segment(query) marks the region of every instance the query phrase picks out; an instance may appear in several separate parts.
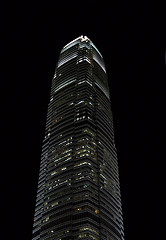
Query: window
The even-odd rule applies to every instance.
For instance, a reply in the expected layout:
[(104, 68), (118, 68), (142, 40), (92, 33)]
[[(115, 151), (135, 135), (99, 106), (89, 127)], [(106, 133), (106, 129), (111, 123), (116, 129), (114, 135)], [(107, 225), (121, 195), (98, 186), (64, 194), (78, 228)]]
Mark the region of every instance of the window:
[(72, 59), (77, 57), (77, 52), (76, 51), (74, 52), (69, 54), (59, 60), (58, 64), (58, 68), (62, 65), (64, 64)]
[(51, 176), (53, 176), (57, 173), (63, 171), (67, 169), (68, 168), (64, 167), (60, 169), (51, 173)]
[(80, 82), (77, 84), (88, 83), (91, 87), (92, 85), (92, 83), (88, 82), (90, 81), (85, 80)]
[(85, 102), (86, 101), (82, 100), (77, 103), (75, 104), (77, 105)]
[(95, 209), (95, 213), (98, 214), (99, 214), (99, 210), (97, 209)]
[(76, 167), (84, 165), (90, 165), (91, 167), (91, 163), (87, 162), (84, 162), (80, 163), (76, 165), (73, 166)]
[(51, 176), (55, 175), (57, 172), (58, 171), (55, 171), (51, 173)]
[(93, 137), (97, 135), (89, 129), (83, 129), (84, 134), (85, 133), (89, 133), (92, 137), (93, 135)]
[[(85, 119), (85, 116), (80, 116), (82, 117), (77, 117), (76, 120), (77, 121), (84, 119)], [(78, 113), (77, 115), (79, 115)]]
[(90, 59), (86, 56), (82, 57), (81, 56), (77, 62), (77, 64), (81, 62), (86, 61), (91, 64), (91, 63)]
[(76, 211), (81, 211), (83, 209), (81, 208), (77, 208)]
[(44, 223), (48, 221), (49, 219), (49, 217), (48, 217), (44, 219), (43, 222)]
[(94, 229), (88, 226), (86, 227), (80, 228), (80, 231), (90, 231), (96, 233), (98, 236), (99, 234), (99, 232), (98, 232)]
[(51, 207), (53, 207), (59, 204), (57, 203), (59, 202), (56, 202), (52, 204)]

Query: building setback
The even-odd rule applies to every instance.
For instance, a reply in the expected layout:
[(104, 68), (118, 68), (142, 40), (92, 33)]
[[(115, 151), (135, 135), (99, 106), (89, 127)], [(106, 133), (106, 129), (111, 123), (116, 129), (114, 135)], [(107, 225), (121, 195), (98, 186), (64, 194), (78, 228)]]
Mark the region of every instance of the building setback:
[(102, 55), (89, 38), (85, 36), (80, 36), (65, 46), (61, 51), (52, 82), (45, 132), (45, 137), (43, 141), (36, 204), (33, 228), (33, 240), (67, 240), (82, 239), (105, 240), (122, 240), (124, 239), (121, 203), (117, 157), (114, 139), (113, 121), (110, 103), (110, 97), (106, 71)]

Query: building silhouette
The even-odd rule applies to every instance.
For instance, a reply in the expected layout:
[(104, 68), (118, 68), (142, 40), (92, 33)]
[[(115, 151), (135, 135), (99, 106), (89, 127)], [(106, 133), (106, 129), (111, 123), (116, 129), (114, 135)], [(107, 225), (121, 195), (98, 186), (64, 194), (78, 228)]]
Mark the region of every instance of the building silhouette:
[(45, 135), (43, 142), (40, 168), (35, 212), (33, 228), (33, 240), (72, 240), (76, 239), (113, 240), (124, 240), (122, 212), (118, 171), (117, 155), (114, 140), (113, 122), (110, 101), (110, 97), (106, 71), (102, 55), (89, 38), (85, 36), (80, 36), (65, 46), (61, 51), (52, 82), (50, 100), (48, 107)]

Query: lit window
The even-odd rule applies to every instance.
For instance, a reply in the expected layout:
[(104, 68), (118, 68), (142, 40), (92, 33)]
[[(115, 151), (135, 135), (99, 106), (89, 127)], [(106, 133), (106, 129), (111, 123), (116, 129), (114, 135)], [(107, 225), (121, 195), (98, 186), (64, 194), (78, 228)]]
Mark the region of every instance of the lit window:
[(83, 209), (81, 208), (77, 208), (76, 211), (81, 211)]
[(95, 132), (94, 134), (90, 129), (83, 129), (83, 132), (88, 133), (94, 137), (95, 136)]
[(72, 59), (77, 57), (77, 52), (74, 52), (69, 55), (60, 59), (58, 62), (58, 68), (62, 65), (71, 60)]
[(99, 210), (97, 208), (95, 211), (96, 214), (99, 214)]
[(51, 176), (55, 175), (57, 172), (55, 171), (51, 173)]
[(81, 57), (78, 61), (77, 64), (80, 62), (86, 61), (91, 64), (91, 63), (88, 57), (84, 56), (85, 57)]
[(78, 63), (79, 62), (82, 62), (83, 60), (84, 59), (79, 59)]
[[(85, 164), (90, 165), (92, 164), (88, 162), (83, 162), (81, 163), (80, 163), (74, 166), (75, 167), (76, 167), (83, 165), (87, 165)], [(81, 158), (81, 155), (80, 156)]]
[(78, 238), (83, 238), (89, 236), (86, 234), (79, 234)]
[(63, 171), (67, 169), (65, 166), (64, 168), (60, 169)]
[(77, 80), (69, 80), (71, 81), (67, 81), (67, 82), (60, 85), (56, 87), (54, 93), (58, 91), (64, 87), (76, 81)]
[(43, 223), (48, 221), (49, 219), (49, 217), (47, 217), (47, 218), (43, 220)]
[(89, 81), (85, 80), (80, 82), (77, 84), (81, 84), (85, 82), (92, 86), (92, 85)]
[(108, 179), (104, 176), (104, 175), (100, 173), (100, 176), (106, 180)]
[(95, 240), (99, 240), (100, 239), (96, 237), (90, 234), (89, 233), (89, 237)]
[(59, 204), (57, 203), (59, 202), (56, 202), (52, 204), (51, 207), (53, 207)]
[(80, 101), (75, 105), (77, 105), (84, 102), (82, 99), (81, 101)]
[[(83, 117), (78, 117), (77, 116), (76, 121), (80, 120), (85, 119), (85, 116), (81, 116)], [(79, 114), (78, 113), (78, 115), (79, 115)]]
[(89, 231), (94, 232), (99, 235), (99, 232), (98, 232), (94, 229), (90, 227), (87, 226), (87, 227), (80, 228), (80, 231), (84, 231), (88, 230)]
[(69, 106), (74, 104), (74, 102), (71, 102), (69, 105)]
[[(87, 154), (80, 154), (80, 157), (87, 156), (89, 156), (89, 154), (85, 153)], [(91, 165), (89, 162), (88, 165)]]

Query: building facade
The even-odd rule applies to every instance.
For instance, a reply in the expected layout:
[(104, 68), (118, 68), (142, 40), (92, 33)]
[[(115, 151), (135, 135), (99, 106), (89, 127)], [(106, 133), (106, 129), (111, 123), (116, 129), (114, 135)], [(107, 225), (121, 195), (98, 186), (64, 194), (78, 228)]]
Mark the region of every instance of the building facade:
[(78, 239), (111, 240), (124, 240), (122, 213), (118, 171), (117, 155), (114, 140), (113, 122), (110, 101), (110, 97), (106, 71), (102, 55), (95, 46), (90, 39), (85, 36), (80, 36), (65, 46), (61, 51), (52, 82), (45, 132), (45, 137), (43, 142), (40, 169), (33, 229), (33, 240), (71, 240)]

